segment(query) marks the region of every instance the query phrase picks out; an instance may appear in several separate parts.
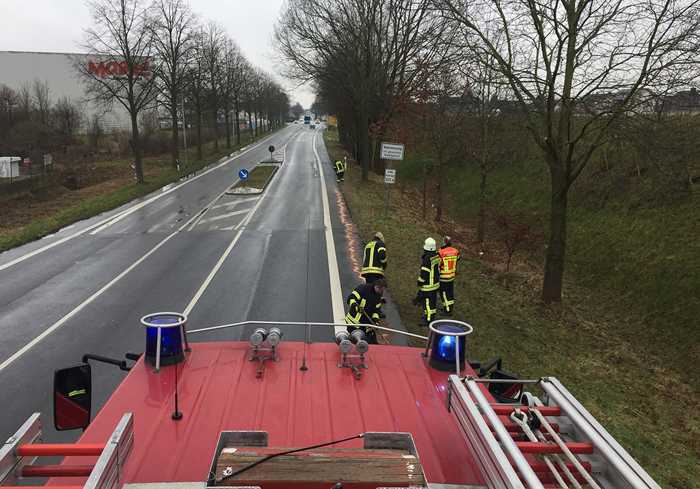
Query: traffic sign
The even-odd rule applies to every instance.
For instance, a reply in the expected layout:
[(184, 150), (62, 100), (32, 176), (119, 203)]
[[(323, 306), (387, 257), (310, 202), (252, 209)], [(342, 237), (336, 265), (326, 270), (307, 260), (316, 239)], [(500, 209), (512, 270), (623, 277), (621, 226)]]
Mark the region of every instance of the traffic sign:
[(403, 160), (404, 156), (404, 145), (395, 143), (388, 143), (382, 142), (381, 145), (380, 158), (388, 160)]
[(249, 174), (248, 170), (244, 169), (241, 169), (238, 174), (240, 179), (240, 180), (244, 180), (248, 179), (249, 175)]
[(384, 179), (384, 183), (387, 184), (394, 184), (396, 180), (396, 170), (394, 169), (385, 169)]
[(275, 151), (275, 147), (274, 145), (270, 145), (268, 149), (269, 152), (272, 153)]

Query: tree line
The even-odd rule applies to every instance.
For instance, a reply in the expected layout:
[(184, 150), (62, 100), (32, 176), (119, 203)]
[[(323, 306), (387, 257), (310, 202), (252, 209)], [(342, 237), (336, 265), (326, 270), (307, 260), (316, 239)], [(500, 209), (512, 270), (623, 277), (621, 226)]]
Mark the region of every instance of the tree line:
[[(485, 194), (488, 175), (498, 163), (522, 157), (522, 148), (532, 146), (550, 175), (548, 236), (541, 298), (547, 303), (562, 301), (570, 191), (587, 167), (611, 149), (620, 148), (620, 131), (644, 121), (670, 117), (662, 108), (670, 95), (693, 86), (698, 80), (700, 45), (700, 0), (315, 0), (289, 0), (276, 25), (277, 49), (287, 63), (287, 76), (314, 85), (318, 101), (326, 111), (337, 115), (341, 140), (356, 153), (365, 180), (377, 159), (378, 144), (389, 136), (431, 151), (438, 176), (435, 207), (440, 220), (442, 209), (442, 190), (449, 166), (462, 159), (474, 163), (481, 173), (481, 197)], [(483, 240), (483, 211), (480, 211), (479, 237)]]
[(140, 183), (144, 182), (142, 139), (139, 124), (139, 115), (160, 105), (166, 109), (170, 117), (171, 137), (170, 150), (173, 167), (179, 164), (180, 131), (184, 122), (196, 131), (197, 157), (202, 159), (203, 129), (207, 123), (212, 127), (215, 150), (219, 150), (219, 139), (225, 135), (227, 148), (231, 148), (234, 140), (241, 144), (240, 114), (245, 114), (246, 121), (254, 136), (284, 122), (289, 110), (289, 99), (283, 88), (267, 73), (251, 64), (234, 41), (218, 23), (197, 18), (186, 0), (91, 0), (88, 4), (92, 20), (90, 28), (86, 29), (82, 47), (97, 62), (119, 62), (119, 74), (105, 75), (81, 59), (75, 62), (90, 100), (105, 106), (120, 105), (129, 113), (131, 124), (130, 144), (133, 155), (136, 180)]

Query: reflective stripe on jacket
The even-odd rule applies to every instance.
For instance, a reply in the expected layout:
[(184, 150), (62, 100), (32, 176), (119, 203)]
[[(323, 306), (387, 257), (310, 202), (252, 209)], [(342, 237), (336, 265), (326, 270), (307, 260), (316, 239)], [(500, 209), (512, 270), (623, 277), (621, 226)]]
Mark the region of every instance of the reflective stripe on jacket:
[(451, 246), (441, 247), (439, 251), (439, 255), (441, 259), (440, 270), (440, 281), (446, 282), (454, 280), (456, 273), (457, 263), (460, 258), (460, 251)]
[(422, 261), (417, 284), (420, 291), (427, 292), (435, 291), (439, 289), (440, 273), (440, 266), (441, 260), (439, 255), (435, 252), (430, 252), (426, 251), (422, 256)]
[(383, 242), (379, 240), (372, 240), (365, 246), (363, 254), (363, 264), (361, 274), (370, 273), (384, 275), (384, 271), (387, 265), (387, 255), (385, 246)]
[(348, 296), (347, 302), (348, 306), (348, 311), (345, 317), (346, 324), (376, 324), (380, 318), (380, 309), (382, 296), (376, 293), (372, 284), (362, 284), (355, 288), (352, 293)]

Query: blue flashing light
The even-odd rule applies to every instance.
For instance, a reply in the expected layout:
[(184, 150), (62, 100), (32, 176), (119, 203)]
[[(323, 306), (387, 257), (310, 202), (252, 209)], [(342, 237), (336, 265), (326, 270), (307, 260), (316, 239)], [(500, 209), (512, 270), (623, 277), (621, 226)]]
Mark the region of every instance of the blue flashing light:
[[(443, 335), (433, 332), (434, 336), (430, 356), (430, 364), (435, 368), (441, 370), (449, 370), (454, 368), (457, 354), (457, 341), (459, 341), (460, 366), (463, 367), (465, 363), (466, 351), (466, 338), (463, 336), (459, 337)], [(460, 327), (459, 325), (447, 323), (437, 323), (435, 327), (437, 330), (448, 333), (456, 333), (465, 332), (464, 328)]]
[[(184, 316), (174, 313), (160, 313), (147, 316), (141, 321), (146, 327), (146, 345), (145, 360), (151, 364), (155, 365), (158, 347), (160, 349), (160, 365), (171, 365), (184, 360), (182, 329), (182, 325), (186, 319)], [(159, 329), (161, 333), (160, 344), (158, 346), (158, 333)]]

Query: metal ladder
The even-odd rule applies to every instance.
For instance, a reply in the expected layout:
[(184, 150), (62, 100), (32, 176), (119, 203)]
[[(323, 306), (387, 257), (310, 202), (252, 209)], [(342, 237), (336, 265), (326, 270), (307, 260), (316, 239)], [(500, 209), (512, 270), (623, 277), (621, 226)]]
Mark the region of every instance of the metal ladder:
[[(453, 413), (469, 446), (474, 454), (489, 489), (547, 489), (551, 488), (574, 489), (662, 489), (555, 377), (547, 377), (537, 380), (486, 379), (449, 375), (448, 409)], [(546, 403), (533, 396), (534, 402), (527, 406), (516, 404), (490, 402), (486, 385), (495, 382), (503, 382), (536, 385), (542, 390)]]
[[(128, 413), (123, 416), (106, 443), (98, 444), (79, 443), (71, 444), (41, 444), (42, 425), (39, 413), (33, 413), (14, 435), (10, 437), (0, 449), (0, 487), (12, 486), (20, 478), (84, 477), (88, 478), (83, 486), (68, 485), (51, 487), (57, 489), (115, 489), (119, 484), (124, 463), (133, 445), (133, 414)], [(35, 464), (38, 457), (48, 457), (52, 456), (94, 456), (98, 457), (94, 465), (71, 465), (67, 464), (49, 465), (39, 465)], [(47, 486), (20, 486), (24, 489), (39, 489)]]

